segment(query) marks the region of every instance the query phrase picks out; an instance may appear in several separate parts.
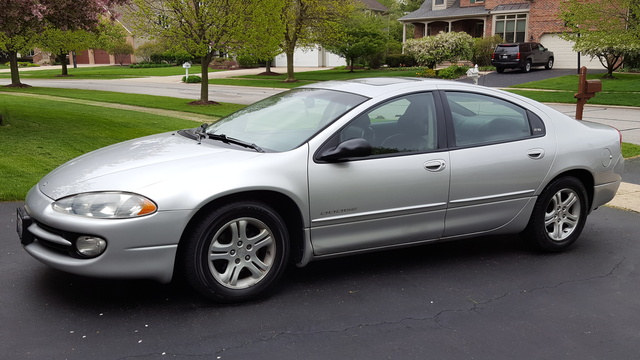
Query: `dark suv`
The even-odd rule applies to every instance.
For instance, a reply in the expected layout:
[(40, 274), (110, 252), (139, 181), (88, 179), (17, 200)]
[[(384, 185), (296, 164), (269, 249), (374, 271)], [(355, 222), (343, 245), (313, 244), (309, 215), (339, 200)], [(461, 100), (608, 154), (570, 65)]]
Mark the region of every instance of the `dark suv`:
[(524, 72), (529, 72), (532, 66), (545, 66), (545, 69), (552, 69), (554, 61), (554, 54), (541, 44), (532, 42), (525, 42), (523, 43), (513, 43), (499, 44), (496, 48), (492, 55), (491, 64), (496, 67), (497, 72), (501, 73), (508, 68), (520, 68)]

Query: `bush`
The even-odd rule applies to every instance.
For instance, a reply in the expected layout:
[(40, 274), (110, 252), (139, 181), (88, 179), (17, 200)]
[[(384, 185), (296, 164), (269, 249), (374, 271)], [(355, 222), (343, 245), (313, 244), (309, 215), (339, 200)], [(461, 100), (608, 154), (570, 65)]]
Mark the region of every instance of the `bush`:
[(437, 76), (437, 74), (435, 70), (429, 68), (425, 68), (415, 74), (419, 77), (432, 78), (436, 78)]
[(201, 77), (196, 75), (190, 75), (189, 74), (188, 79), (186, 75), (182, 77), (182, 82), (189, 83), (201, 83), (202, 81)]
[(473, 55), (472, 59), (473, 63), (478, 65), (479, 67), (484, 66), (491, 66), (491, 56), (494, 50), (497, 45), (503, 42), (503, 40), (500, 35), (495, 35), (491, 37), (481, 38), (475, 39), (473, 51)]
[(256, 68), (261, 66), (264, 62), (265, 61), (261, 61), (258, 57), (249, 55), (241, 55), (236, 58), (239, 66), (242, 68)]
[(405, 49), (407, 53), (414, 56), (418, 62), (418, 64), (433, 68), (440, 63), (448, 61), (454, 62), (471, 59), (473, 52), (474, 39), (468, 34), (463, 32), (449, 32), (447, 33), (441, 32), (435, 36), (427, 36), (417, 39), (410, 39), (405, 42)]
[(449, 67), (442, 69), (437, 72), (438, 77), (444, 79), (457, 79), (464, 75), (465, 75), (469, 68), (470, 67), (464, 66), (451, 65)]
[(154, 68), (169, 67), (173, 67), (174, 65), (173, 64), (165, 63), (159, 63), (143, 62), (139, 62), (141, 63), (134, 64), (130, 64), (129, 67), (132, 68)]
[(414, 57), (410, 55), (406, 54), (391, 54), (386, 57), (385, 62), (388, 66), (393, 68), (402, 67), (413, 67), (417, 65), (417, 63)]
[[(19, 67), (37, 67), (41, 66), (39, 64), (35, 64), (30, 62), (26, 62), (20, 61), (17, 63)], [(10, 66), (10, 62), (8, 62), (3, 65), (7, 66)]]

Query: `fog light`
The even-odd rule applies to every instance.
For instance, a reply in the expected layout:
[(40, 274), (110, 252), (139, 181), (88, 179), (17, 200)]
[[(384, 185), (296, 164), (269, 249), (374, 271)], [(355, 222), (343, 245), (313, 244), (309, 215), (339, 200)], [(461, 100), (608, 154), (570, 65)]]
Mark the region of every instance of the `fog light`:
[(76, 241), (76, 249), (79, 254), (85, 257), (94, 257), (98, 256), (102, 254), (106, 248), (107, 242), (103, 239), (98, 237), (92, 236), (80, 236)]

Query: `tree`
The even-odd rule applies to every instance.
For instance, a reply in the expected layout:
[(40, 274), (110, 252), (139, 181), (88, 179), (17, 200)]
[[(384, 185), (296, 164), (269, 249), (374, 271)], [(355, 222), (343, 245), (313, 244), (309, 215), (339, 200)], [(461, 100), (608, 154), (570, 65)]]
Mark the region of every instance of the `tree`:
[(33, 46), (38, 33), (47, 27), (56, 28), (62, 30), (90, 30), (97, 25), (102, 14), (107, 14), (114, 5), (125, 3), (129, 0), (0, 0), (0, 49), (8, 52), (10, 56), (11, 76), (12, 82), (10, 86), (27, 86), (20, 82), (17, 60), (17, 53)]
[(325, 48), (334, 53), (345, 57), (350, 65), (350, 72), (354, 72), (354, 63), (356, 59), (369, 55), (374, 55), (383, 52), (386, 46), (387, 40), (383, 19), (373, 15), (369, 15), (360, 11), (356, 11), (345, 24), (344, 33), (332, 42), (323, 41), (322, 43)]
[(67, 61), (67, 55), (73, 51), (79, 52), (88, 49), (94, 36), (85, 30), (62, 30), (49, 26), (48, 26), (38, 35), (35, 41), (38, 47), (55, 55), (56, 59), (62, 64), (62, 69), (61, 76), (68, 76)]
[(272, 43), (277, 43), (278, 39), (275, 35), (280, 33), (278, 17), (282, 9), (282, 0), (210, 0), (206, 1), (190, 0), (133, 0), (132, 19), (136, 29), (150, 39), (163, 39), (173, 44), (174, 48), (187, 51), (191, 56), (200, 60), (202, 81), (199, 101), (193, 103), (200, 104), (209, 104), (208, 93), (208, 67), (215, 54), (219, 52), (231, 53), (250, 48), (255, 56), (259, 56), (262, 49), (272, 49)]
[(413, 56), (420, 64), (428, 67), (434, 69), (437, 64), (446, 61), (451, 61), (468, 60), (472, 58), (473, 54), (474, 41), (472, 37), (466, 33), (462, 32), (449, 32), (447, 33), (441, 32), (434, 36), (428, 36), (417, 39), (410, 39), (406, 41), (405, 50), (408, 54)]
[(127, 42), (127, 35), (126, 31), (120, 23), (106, 20), (102, 20), (96, 28), (94, 39), (91, 47), (94, 48), (103, 49), (108, 53), (114, 56), (116, 62), (122, 65), (126, 59), (130, 57), (134, 52), (133, 46)]
[(295, 82), (294, 67), (294, 52), (297, 47), (310, 47), (322, 42), (327, 42), (339, 35), (342, 28), (340, 23), (356, 10), (356, 2), (352, 0), (285, 0), (285, 6), (281, 14), (281, 23), (284, 27), (283, 35), (278, 37), (282, 40), (281, 47), (285, 53), (287, 62), (287, 78), (284, 82)]
[(593, 0), (589, 1), (569, 0), (562, 3), (560, 16), (570, 31), (563, 33), (561, 38), (574, 42), (573, 49), (594, 58), (598, 58), (601, 64), (607, 69), (607, 73), (604, 77), (613, 78), (613, 72), (623, 65), (624, 56), (638, 56), (640, 52), (640, 0)]

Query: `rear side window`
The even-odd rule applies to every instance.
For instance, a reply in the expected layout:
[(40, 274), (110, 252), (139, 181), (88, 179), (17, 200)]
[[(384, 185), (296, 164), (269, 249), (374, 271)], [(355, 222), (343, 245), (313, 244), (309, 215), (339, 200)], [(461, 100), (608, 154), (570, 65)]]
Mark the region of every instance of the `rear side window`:
[(520, 45), (520, 52), (530, 52), (531, 50), (531, 44), (527, 43)]
[(530, 111), (507, 101), (482, 94), (458, 92), (447, 92), (446, 96), (452, 116), (453, 128), (455, 139), (455, 146), (460, 147), (474, 146), (520, 140), (536, 136), (541, 136), (545, 133), (543, 121)]

